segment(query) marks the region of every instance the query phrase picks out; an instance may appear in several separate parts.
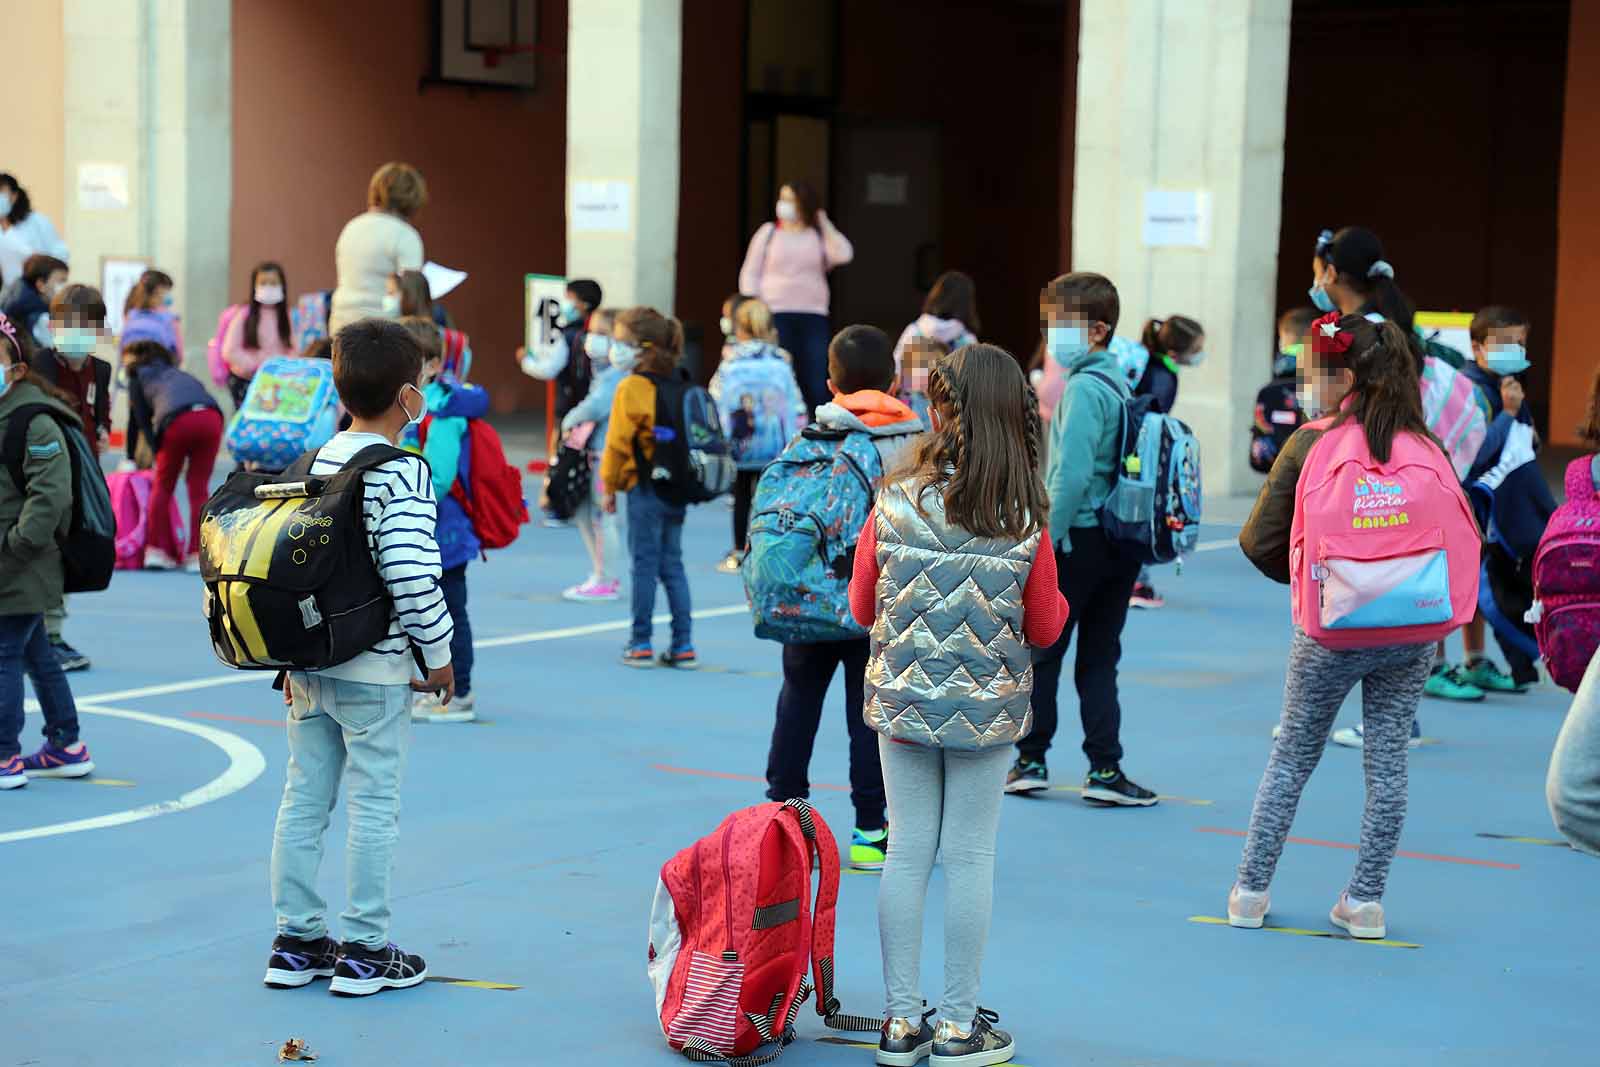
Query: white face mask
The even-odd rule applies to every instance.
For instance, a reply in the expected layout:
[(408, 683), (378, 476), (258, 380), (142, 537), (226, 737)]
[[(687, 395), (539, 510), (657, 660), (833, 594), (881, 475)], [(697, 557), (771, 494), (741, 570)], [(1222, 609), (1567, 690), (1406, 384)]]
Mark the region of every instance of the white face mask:
[(381, 303), (382, 314), (391, 317), (395, 317), (399, 315), (401, 310), (401, 300), (398, 294), (386, 293), (383, 297)]
[(284, 299), (284, 288), (280, 285), (261, 284), (256, 286), (254, 293), (254, 298), (257, 303), (269, 306), (274, 306), (282, 303)]
[[(408, 383), (401, 391), (399, 402), (402, 410), (408, 417), (407, 428), (417, 426), (427, 414), (426, 398), (418, 387)], [(412, 416), (403, 399), (407, 388), (416, 394), (419, 402), (418, 415)]]
[(794, 222), (798, 217), (798, 210), (795, 203), (789, 200), (779, 200), (776, 205), (776, 217), (783, 222)]
[(0, 192), (0, 217), (8, 216), (13, 206), (13, 200), (11, 194), (7, 192)]
[(631, 371), (637, 361), (639, 353), (638, 348), (625, 342), (613, 339), (610, 346), (609, 358), (612, 366), (618, 370)]

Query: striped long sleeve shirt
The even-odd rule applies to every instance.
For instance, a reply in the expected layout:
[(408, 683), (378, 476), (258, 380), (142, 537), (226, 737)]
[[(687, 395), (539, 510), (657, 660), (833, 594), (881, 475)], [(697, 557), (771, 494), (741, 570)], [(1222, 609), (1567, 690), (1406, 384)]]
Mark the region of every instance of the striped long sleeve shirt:
[[(414, 676), (415, 664), (411, 650), (414, 644), (431, 670), (449, 664), (453, 624), (440, 586), (441, 570), (439, 550), (435, 539), (436, 503), (426, 464), (412, 455), (390, 461), (364, 474), (363, 516), (370, 549), (394, 605), (389, 634), (372, 648), (352, 660), (321, 672), (325, 676), (378, 685), (405, 685)], [(310, 473), (317, 476), (335, 473), (366, 446), (389, 443), (376, 434), (342, 432), (321, 449)]]

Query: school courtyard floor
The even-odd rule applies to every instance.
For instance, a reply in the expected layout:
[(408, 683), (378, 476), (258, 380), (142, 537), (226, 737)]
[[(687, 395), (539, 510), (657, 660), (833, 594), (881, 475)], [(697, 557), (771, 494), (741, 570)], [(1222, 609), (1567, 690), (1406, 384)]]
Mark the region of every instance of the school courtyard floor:
[[(267, 885), (268, 851), (285, 762), (283, 711), (266, 678), (222, 669), (206, 644), (195, 576), (121, 573), (108, 593), (74, 598), (67, 634), (96, 664), (72, 679), (98, 769), (88, 781), (40, 781), (0, 797), (0, 859), (8, 919), (0, 936), (0, 1066), (237, 1067), (271, 1064), (286, 1038), (302, 1037), (327, 1065), (671, 1064), (645, 977), (646, 919), (659, 865), (737, 807), (758, 802), (778, 677), (778, 648), (752, 638), (739, 581), (712, 571), (728, 540), (728, 510), (716, 504), (693, 513), (687, 539), (702, 671), (639, 673), (617, 666), (627, 607), (563, 604), (558, 590), (581, 577), (576, 532), (530, 527), (518, 545), (470, 571), (480, 723), (418, 727), (413, 736), (397, 865), (394, 939), (427, 957), (435, 982), (358, 1001), (330, 997), (325, 983), (290, 992), (260, 984), (273, 928)], [(1424, 702), (1425, 745), (1412, 754), (1410, 817), (1387, 897), (1391, 941), (1366, 945), (1337, 936), (1325, 918), (1353, 863), (1362, 785), (1360, 752), (1331, 748), (1307, 792), (1274, 889), (1273, 929), (1246, 933), (1218, 924), (1278, 708), (1288, 633), (1286, 594), (1253, 573), (1219, 522), (1181, 577), (1158, 571), (1168, 608), (1131, 617), (1122, 672), (1128, 772), (1166, 796), (1153, 810), (1094, 810), (1072, 791), (1083, 770), (1070, 724), (1051, 764), (1058, 788), (1042, 800), (1006, 799), (982, 999), (1018, 1037), (1018, 1064), (1123, 1067), (1594, 1064), (1600, 865), (1557, 843), (1542, 798), (1546, 761), (1568, 701), (1553, 687), (1469, 706)], [(837, 951), (840, 997), (853, 1013), (882, 1009), (874, 875), (844, 877)], [(819, 810), (847, 837), (850, 820), (840, 690), (836, 682), (812, 768)], [(808, 1004), (786, 1065), (869, 1064), (869, 1047), (825, 1030)], [(334, 913), (343, 906), (343, 806), (335, 815), (322, 881)], [(938, 1000), (943, 880), (934, 873), (924, 994)]]

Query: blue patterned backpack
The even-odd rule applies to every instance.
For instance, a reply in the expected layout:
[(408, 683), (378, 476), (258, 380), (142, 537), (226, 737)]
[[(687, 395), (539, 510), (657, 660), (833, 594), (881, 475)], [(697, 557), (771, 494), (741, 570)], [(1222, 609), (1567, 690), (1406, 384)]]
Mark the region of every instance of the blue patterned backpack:
[(296, 357), (279, 357), (265, 361), (252, 379), (242, 405), (227, 428), (226, 445), (237, 462), (251, 464), (264, 471), (282, 471), (304, 453), (322, 447), (335, 435), (337, 419), (337, 402), (331, 361)]

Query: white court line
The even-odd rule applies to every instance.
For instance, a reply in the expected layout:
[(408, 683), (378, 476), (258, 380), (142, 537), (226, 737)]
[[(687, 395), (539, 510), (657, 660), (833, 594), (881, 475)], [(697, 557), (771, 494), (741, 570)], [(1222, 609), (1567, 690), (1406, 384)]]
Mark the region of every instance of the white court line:
[(1237, 547), (1239, 541), (1235, 538), (1197, 542), (1194, 553), (1222, 550), (1231, 547)]
[(131, 710), (79, 704), (79, 714), (102, 715), (126, 719), (177, 730), (203, 738), (222, 749), (229, 759), (229, 765), (220, 775), (198, 788), (182, 794), (179, 798), (93, 817), (0, 833), (0, 844), (117, 826), (186, 810), (223, 798), (245, 788), (265, 771), (265, 759), (260, 749), (242, 737), (207, 725)]

